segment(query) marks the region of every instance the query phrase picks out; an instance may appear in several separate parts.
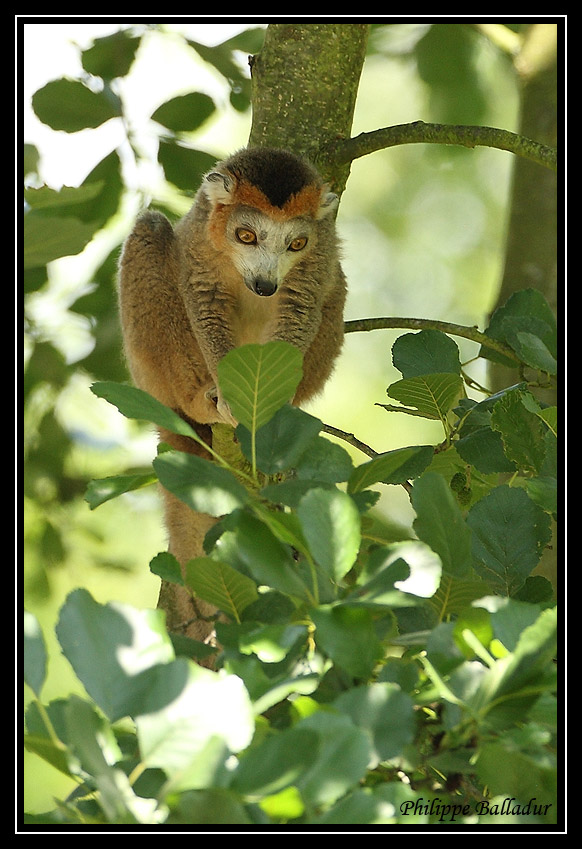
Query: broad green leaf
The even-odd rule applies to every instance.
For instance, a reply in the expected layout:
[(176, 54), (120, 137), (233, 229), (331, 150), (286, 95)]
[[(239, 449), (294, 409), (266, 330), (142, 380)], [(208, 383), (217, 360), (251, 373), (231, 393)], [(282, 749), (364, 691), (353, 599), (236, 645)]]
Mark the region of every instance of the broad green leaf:
[(228, 565), (207, 557), (200, 557), (189, 561), (185, 568), (185, 584), (200, 598), (214, 605), (237, 622), (241, 622), (241, 616), (245, 608), (256, 600), (258, 596), (255, 583), (247, 577)]
[[(547, 751), (547, 747), (539, 745), (535, 748), (531, 743), (524, 745), (519, 739), (515, 740), (515, 731), (500, 738), (485, 742), (481, 748), (475, 763), (475, 769), (480, 781), (490, 788), (492, 799), (487, 807), (488, 811), (503, 810), (503, 801), (508, 798), (514, 800), (509, 810), (513, 809), (518, 799), (522, 802), (519, 815), (512, 816), (506, 812), (503, 816), (503, 821), (509, 828), (518, 827), (523, 823), (541, 822), (556, 823), (558, 814), (556, 809), (557, 793), (557, 768), (555, 756)], [(533, 815), (536, 810), (543, 815), (539, 818)], [(527, 805), (532, 816), (524, 814)], [(501, 815), (495, 821), (501, 826)], [(480, 821), (487, 822), (487, 817), (480, 817)]]
[[(225, 660), (225, 668), (242, 679), (251, 698), (255, 717), (260, 715), (292, 694), (311, 694), (316, 690), (320, 681), (320, 675), (316, 672), (310, 672), (303, 674), (276, 673), (269, 670), (270, 675), (266, 674), (264, 665), (253, 653), (252, 655), (233, 657), (228, 656)], [(217, 637), (221, 640), (221, 623), (217, 623)]]
[(153, 466), (160, 482), (165, 488), (193, 510), (217, 517), (227, 514), (239, 507), (244, 506), (249, 500), (249, 493), (230, 471), (198, 456), (181, 452), (168, 452), (157, 457), (153, 462)]
[[(295, 466), (298, 460), (309, 445), (317, 436), (322, 427), (322, 421), (299, 409), (286, 404), (274, 413), (271, 419), (256, 432), (256, 462), (259, 469), (266, 474), (272, 475)], [(242, 424), (236, 431), (243, 453), (248, 459), (252, 461), (252, 433)]]
[(33, 691), (38, 698), (46, 677), (47, 654), (43, 635), (37, 619), (32, 613), (24, 611), (24, 680)]
[(181, 567), (175, 556), (169, 552), (161, 552), (150, 561), (150, 571), (159, 577), (163, 580), (181, 585), (184, 584)]
[(41, 211), (31, 211), (25, 214), (23, 221), (23, 238), (24, 248), (23, 257), (24, 269), (32, 269), (46, 264), (64, 256), (75, 255), (81, 252), (93, 237), (96, 227), (94, 223), (85, 223), (73, 217), (51, 216)]
[(379, 783), (372, 788), (359, 788), (348, 794), (335, 805), (314, 820), (315, 825), (340, 825), (348, 823), (352, 825), (391, 825), (395, 824), (410, 825), (421, 823), (428, 824), (429, 820), (427, 797), (422, 795), (421, 791), (412, 790), (410, 786), (399, 781)]
[(505, 455), (501, 434), (488, 425), (483, 427), (473, 430), (455, 442), (455, 448), (460, 457), (483, 474), (490, 474), (516, 471), (516, 465)]
[(353, 493), (360, 492), (374, 483), (398, 484), (420, 475), (430, 463), (434, 453), (433, 446), (427, 445), (401, 448), (386, 452), (355, 468), (348, 481), (348, 492)]
[(200, 440), (195, 432), (179, 415), (144, 391), (135, 387), (123, 384), (111, 382), (96, 382), (91, 387), (91, 391), (98, 397), (103, 398), (118, 408), (123, 415), (129, 418), (147, 421), (165, 428), (174, 433)]
[(382, 647), (377, 638), (371, 612), (363, 608), (348, 606), (321, 605), (310, 612), (316, 628), (315, 641), (322, 652), (328, 656), (351, 676), (365, 679), (369, 676), (382, 653)]
[(353, 787), (357, 786), (365, 774), (369, 756), (369, 739), (367, 733), (356, 727), (346, 715), (324, 710), (319, 710), (303, 719), (294, 727), (298, 730), (314, 731), (318, 736), (320, 748), (319, 755), (311, 767), (306, 770), (298, 777), (296, 784), (303, 797), (310, 805), (317, 807), (333, 803)]
[(171, 699), (159, 710), (138, 716), (136, 723), (141, 756), (148, 767), (159, 767), (171, 775), (181, 771), (186, 773), (212, 738), (217, 738), (223, 742), (228, 752), (238, 752), (250, 744), (254, 731), (254, 719), (251, 702), (242, 681), (237, 676), (213, 672), (186, 661), (175, 661), (189, 670), (186, 684), (176, 697)]
[(350, 717), (355, 725), (368, 733), (371, 738), (369, 769), (374, 769), (380, 761), (396, 758), (401, 755), (405, 746), (412, 742), (416, 727), (416, 718), (412, 698), (403, 692), (397, 684), (387, 683), (373, 683), (366, 686), (359, 686), (342, 693), (333, 703), (334, 707)]
[[(513, 293), (506, 303), (496, 309), (485, 332), (490, 337), (506, 343), (520, 356), (527, 356), (530, 360), (533, 352), (535, 361), (541, 354), (545, 361), (549, 352), (550, 358), (555, 358), (557, 352), (556, 329), (556, 321), (551, 309), (539, 290), (533, 289), (526, 289)], [(514, 366), (513, 361), (489, 348), (482, 346), (480, 356), (509, 365)], [(529, 364), (546, 371), (545, 367), (534, 362)], [(532, 335), (536, 341), (531, 340)]]
[(63, 186), (58, 190), (45, 186), (37, 188), (24, 188), (24, 195), (25, 201), (31, 208), (39, 210), (48, 209), (58, 215), (59, 207), (67, 208), (92, 200), (99, 195), (103, 185), (98, 182), (84, 186), (72, 187)]
[[(540, 417), (525, 406), (523, 393), (517, 389), (512, 392), (505, 394), (495, 405), (491, 414), (491, 428), (501, 433), (505, 455), (522, 470), (539, 474), (542, 468), (546, 454), (545, 436), (547, 431), (547, 427)], [(530, 404), (534, 398), (530, 395)]]
[(299, 573), (290, 547), (282, 543), (272, 532), (270, 528), (256, 517), (245, 512), (241, 511), (228, 517), (225, 523), (226, 530), (216, 542), (214, 549), (217, 558), (253, 578), (258, 585), (265, 585), (291, 596), (306, 600), (310, 598), (310, 593)]
[(441, 560), (444, 574), (459, 577), (467, 577), (471, 570), (471, 533), (464, 520), (460, 509), (448, 484), (442, 476), (429, 471), (415, 481), (411, 498), (413, 507), (417, 515), (413, 526), (419, 538), (438, 554)]
[(551, 538), (550, 516), (532, 501), (523, 489), (499, 486), (473, 505), (467, 516), (467, 524), (472, 532), (472, 557), (475, 571), (500, 595), (514, 595), (537, 564), (544, 548)]
[(218, 376), (221, 389), (232, 410), (234, 417), (252, 433), (255, 433), (270, 420), (276, 411), (292, 398), (302, 376), (302, 356), (300, 351), (288, 343), (280, 341), (274, 341), (261, 345), (255, 344), (233, 349), (218, 364)]
[(298, 479), (335, 483), (348, 480), (353, 469), (352, 459), (346, 450), (339, 445), (332, 442), (323, 436), (318, 436), (312, 439), (307, 448), (301, 455), (295, 466)]
[(444, 421), (447, 414), (462, 395), (464, 386), (462, 378), (458, 375), (449, 372), (431, 374), (404, 379), (390, 385), (387, 390), (389, 397), (396, 399), (404, 405), (402, 409), (389, 405), (385, 407), (391, 411), (411, 412), (410, 407), (414, 414), (431, 419)]
[(49, 82), (43, 87), (35, 92), (32, 98), (32, 105), (37, 118), (55, 130), (63, 130), (67, 132), (75, 132), (88, 128), (95, 128), (112, 118), (121, 116), (121, 106), (117, 97), (105, 91), (95, 93), (79, 80), (61, 78)]
[(111, 726), (107, 720), (100, 715), (90, 703), (73, 694), (67, 701), (64, 713), (67, 731), (66, 742), (68, 747), (78, 759), (82, 769), (93, 776), (108, 772), (113, 764), (121, 760), (121, 752)]
[(106, 80), (110, 80), (127, 75), (135, 58), (136, 53), (141, 41), (141, 36), (133, 36), (128, 30), (121, 30), (110, 35), (94, 40), (92, 46), (81, 52), (81, 59), (83, 68), (92, 75), (101, 77)]
[(430, 600), (430, 604), (436, 612), (439, 621), (447, 621), (450, 616), (461, 613), (464, 609), (476, 599), (480, 599), (489, 592), (489, 585), (475, 576), (474, 580), (455, 577), (451, 575), (443, 574), (438, 590)]
[(508, 652), (514, 651), (523, 631), (535, 622), (540, 614), (540, 610), (538, 606), (505, 597), (493, 596), (488, 596), (475, 601), (474, 607), (487, 609), (494, 638), (500, 641)]
[(532, 333), (521, 331), (517, 331), (514, 336), (510, 336), (512, 346), (522, 361), (531, 367), (536, 368), (553, 375), (557, 374), (558, 367), (556, 359), (550, 352), (545, 342), (540, 338)]
[(157, 476), (152, 473), (140, 473), (142, 474), (116, 476), (90, 481), (85, 494), (85, 499), (92, 511), (102, 504), (127, 492), (134, 491), (150, 485), (157, 481)]
[(189, 827), (199, 825), (206, 826), (223, 825), (227, 826), (242, 825), (251, 826), (252, 822), (244, 806), (235, 794), (226, 789), (213, 787), (206, 789), (195, 789), (183, 792), (179, 795), (176, 804), (173, 808), (167, 821), (170, 828), (174, 825), (185, 827), (190, 831)]
[(172, 141), (160, 140), (158, 154), (158, 159), (163, 168), (166, 179), (182, 190), (191, 192), (199, 186), (205, 173), (212, 169), (216, 162), (216, 158), (205, 152), (180, 145)]
[(166, 664), (173, 659), (173, 650), (165, 629), (163, 613), (149, 609), (141, 611), (127, 605), (112, 603), (101, 606), (85, 589), (78, 589), (70, 593), (61, 610), (56, 631), (62, 650), (87, 692), (112, 721), (139, 711), (145, 703), (151, 683), (142, 673), (150, 671), (157, 664)]
[(295, 727), (269, 736), (260, 745), (251, 747), (241, 759), (234, 773), (230, 787), (237, 792), (252, 800), (277, 793), (292, 784), (296, 783), (300, 778), (316, 761), (319, 755), (320, 736), (314, 731)]
[(312, 489), (301, 499), (297, 511), (303, 534), (316, 561), (336, 582), (341, 580), (354, 564), (360, 546), (360, 514), (350, 496), (338, 490)]
[(528, 478), (524, 482), (527, 493), (533, 502), (549, 513), (555, 514), (558, 508), (557, 499), (558, 492), (557, 481), (556, 477), (546, 476)]
[(170, 99), (157, 108), (151, 118), (174, 132), (189, 131), (195, 130), (209, 118), (216, 109), (212, 98), (202, 92), (191, 92)]
[(461, 370), (458, 345), (448, 336), (439, 330), (428, 329), (415, 333), (404, 334), (397, 339), (392, 348), (393, 365), (400, 371), (405, 379), (436, 373), (450, 373), (459, 375)]
[(411, 607), (417, 603), (417, 599), (431, 598), (438, 589), (441, 578), (442, 567), (440, 557), (425, 544), (416, 540), (410, 540), (379, 547), (372, 551), (359, 578), (353, 593), (346, 599), (346, 603), (369, 607)]
[(282, 624), (262, 625), (253, 626), (251, 630), (240, 635), (238, 641), (238, 649), (244, 654), (254, 653), (263, 663), (277, 663), (283, 660), (289, 652), (299, 641), (304, 642), (307, 636), (307, 628), (303, 625)]

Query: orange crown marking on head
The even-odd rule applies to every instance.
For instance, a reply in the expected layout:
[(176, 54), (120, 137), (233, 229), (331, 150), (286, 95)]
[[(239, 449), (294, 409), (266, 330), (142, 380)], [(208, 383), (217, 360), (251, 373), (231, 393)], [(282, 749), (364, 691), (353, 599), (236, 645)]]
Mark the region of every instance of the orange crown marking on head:
[(272, 205), (264, 192), (254, 185), (242, 180), (238, 185), (233, 195), (233, 203), (251, 206), (256, 208), (275, 218), (282, 219), (294, 218), (303, 215), (317, 216), (321, 202), (322, 187), (312, 184), (305, 187), (295, 194), (290, 196), (282, 207)]

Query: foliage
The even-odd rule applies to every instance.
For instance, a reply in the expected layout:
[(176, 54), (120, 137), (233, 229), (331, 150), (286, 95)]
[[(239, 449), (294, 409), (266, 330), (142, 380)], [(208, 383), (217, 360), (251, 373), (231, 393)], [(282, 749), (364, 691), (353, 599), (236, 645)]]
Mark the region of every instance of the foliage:
[[(180, 583), (227, 614), (229, 622), (217, 622), (216, 672), (200, 668), (187, 658), (206, 655), (209, 648), (188, 640), (170, 641), (161, 613), (114, 603), (99, 605), (85, 589), (73, 590), (63, 606), (56, 631), (61, 648), (89, 695), (40, 703), (46, 664), (42, 635), (33, 616), (26, 617), (26, 681), (38, 696), (28, 709), (26, 747), (78, 781), (78, 789), (51, 812), (30, 822), (242, 824), (357, 824), (485, 822), (551, 823), (556, 821), (555, 700), (556, 610), (548, 580), (531, 574), (550, 538), (550, 520), (555, 511), (555, 408), (541, 408), (524, 382), (478, 404), (464, 397), (461, 365), (455, 343), (441, 331), (428, 330), (400, 337), (393, 348), (394, 363), (402, 371), (401, 411), (441, 420), (443, 443), (388, 451), (357, 467), (344, 449), (321, 436), (322, 422), (287, 403), (300, 379), (296, 350), (282, 342), (238, 348), (221, 361), (221, 378), (227, 399), (242, 418), (236, 432), (242, 455), (240, 464), (164, 450), (152, 464), (160, 482), (188, 505), (218, 518), (205, 543), (205, 555), (189, 562), (183, 576), (172, 554), (159, 554), (150, 565), (155, 574)], [(417, 539), (385, 544), (375, 536), (369, 515), (379, 483), (410, 487)], [(121, 384), (97, 383), (93, 390), (126, 414), (184, 433), (188, 425), (144, 392)], [(96, 482), (87, 495), (93, 509), (124, 489), (123, 479)], [(522, 334), (548, 338), (547, 328), (510, 303), (501, 312), (521, 316)], [(447, 377), (455, 377), (456, 392), (440, 390)], [(509, 468), (513, 471), (507, 484), (497, 479)]]
[[(159, 553), (149, 565), (154, 575), (182, 584), (226, 613), (229, 621), (217, 623), (216, 673), (199, 667), (189, 659), (208, 657), (209, 647), (166, 635), (162, 613), (117, 603), (99, 604), (86, 589), (73, 590), (62, 607), (56, 632), (59, 645), (86, 693), (43, 701), (49, 659), (39, 622), (25, 612), (25, 680), (35, 695), (26, 713), (26, 748), (75, 781), (78, 789), (45, 814), (27, 816), (28, 824), (293, 824), (546, 824), (556, 822), (555, 610), (551, 585), (534, 571), (550, 538), (550, 521), (557, 513), (556, 410), (536, 400), (525, 366), (546, 378), (556, 373), (556, 327), (551, 311), (537, 291), (520, 291), (493, 315), (486, 334), (508, 345), (523, 364), (523, 381), (479, 402), (466, 397), (467, 380), (456, 343), (439, 330), (405, 334), (393, 346), (393, 363), (403, 376), (387, 388), (388, 416), (418, 416), (441, 424), (442, 442), (376, 453), (358, 466), (341, 446), (326, 439), (321, 421), (287, 404), (300, 375), (296, 352), (281, 345), (240, 349), (221, 366), (224, 394), (241, 423), (236, 432), (245, 463), (215, 455), (213, 463), (177, 452), (160, 452), (152, 468), (91, 481), (85, 497), (91, 508), (159, 480), (192, 508), (216, 515), (219, 521), (207, 538), (205, 555), (190, 562), (184, 576), (171, 554)], [(39, 562), (58, 560), (67, 544), (61, 508), (85, 491), (88, 473), (71, 462), (72, 442), (55, 413), (54, 400), (80, 368), (49, 342), (27, 313), (31, 349), (24, 383), (28, 430), (25, 492), (43, 508)], [(38, 185), (38, 150), (25, 145), (25, 291), (33, 296), (47, 287), (47, 262), (78, 253), (111, 223), (125, 198), (125, 165), (116, 149), (103, 158), (78, 188)], [(33, 97), (37, 116), (55, 130), (71, 133), (112, 120), (122, 123), (136, 165), (142, 158), (118, 83), (131, 69), (148, 28), (134, 27), (100, 39), (81, 53), (82, 78), (51, 81)], [(148, 396), (126, 385), (111, 283), (119, 247), (116, 243), (71, 309), (94, 324), (95, 347), (81, 365), (97, 382), (92, 389), (127, 415), (197, 438), (183, 420)], [(158, 164), (177, 195), (191, 192), (215, 157), (193, 146), (188, 135), (215, 115), (215, 103), (201, 92), (184, 92), (153, 111), (159, 137)], [(476, 113), (441, 115), (440, 120), (481, 122), (485, 93), (471, 56), (465, 64), (473, 76), (469, 97), (449, 96), (460, 75), (447, 79), (442, 59), (451, 49), (432, 43), (452, 33), (458, 42), (453, 68), (468, 44), (456, 26), (428, 28), (416, 49), (421, 75), (439, 102), (469, 105)], [(250, 30), (212, 49), (191, 40), (187, 44), (229, 82), (231, 106), (243, 112), (250, 104), (250, 82), (233, 59), (233, 50), (257, 51), (263, 30)], [(371, 512), (382, 486), (405, 486), (415, 512), (414, 538), (385, 542)], [(497, 353), (483, 346), (480, 356), (503, 362)]]

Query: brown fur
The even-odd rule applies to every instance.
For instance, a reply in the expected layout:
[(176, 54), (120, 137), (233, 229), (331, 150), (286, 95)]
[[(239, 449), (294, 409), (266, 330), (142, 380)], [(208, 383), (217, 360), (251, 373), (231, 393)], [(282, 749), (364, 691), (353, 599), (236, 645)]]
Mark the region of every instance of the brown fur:
[[(190, 212), (173, 228), (162, 214), (148, 211), (141, 215), (125, 243), (120, 263), (120, 313), (127, 359), (134, 382), (194, 425), (208, 444), (212, 435), (208, 425), (224, 419), (224, 406), (216, 406), (217, 364), (228, 351), (242, 344), (280, 339), (296, 345), (304, 355), (304, 375), (293, 402), (299, 404), (322, 390), (342, 345), (345, 281), (339, 262), (333, 216), (325, 213), (330, 197), (313, 167), (290, 154), (267, 150), (241, 151), (216, 167), (196, 196)], [(248, 289), (232, 257), (233, 241), (225, 233), (231, 216), (241, 205), (255, 209), (282, 223), (298, 218), (310, 223), (309, 243), (301, 254), (284, 258), (294, 264), (271, 297), (261, 297)], [(201, 555), (203, 537), (214, 521), (208, 516), (196, 514), (164, 490), (166, 523), (169, 536), (169, 549), (183, 565), (191, 558)], [(210, 605), (193, 601), (182, 587), (163, 584), (159, 603), (168, 611), (168, 628), (202, 640), (211, 639), (213, 624), (205, 619), (214, 612)], [(195, 442), (163, 431), (160, 436), (176, 449), (205, 454)], [(288, 197), (276, 182), (278, 172), (291, 188)], [(263, 184), (257, 187), (247, 176)], [(268, 197), (277, 198), (275, 206)]]

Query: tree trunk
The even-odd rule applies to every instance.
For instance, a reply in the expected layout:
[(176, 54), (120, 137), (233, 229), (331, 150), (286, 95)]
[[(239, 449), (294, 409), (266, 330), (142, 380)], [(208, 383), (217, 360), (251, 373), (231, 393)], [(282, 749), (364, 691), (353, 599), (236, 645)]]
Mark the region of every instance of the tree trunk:
[[(535, 288), (540, 290), (552, 308), (556, 310), (557, 290), (557, 191), (556, 174), (520, 157), (515, 157), (504, 270), (497, 305), (504, 304), (512, 293), (525, 288)], [(531, 26), (526, 35), (523, 47), (515, 63), (522, 85), (521, 112), (519, 134), (554, 147), (557, 139), (557, 92), (556, 25), (535, 24)], [(519, 379), (508, 378), (506, 367), (495, 365), (491, 368), (491, 386), (496, 391)], [(555, 395), (546, 392), (544, 401), (555, 404)]]
[(253, 119), (249, 142), (253, 146), (282, 147), (309, 158), (317, 167), (336, 193), (341, 194), (349, 176), (349, 163), (338, 166), (322, 153), (325, 145), (339, 138), (349, 138), (360, 77), (365, 56), (369, 26), (365, 24), (269, 24), (262, 50), (251, 62)]

